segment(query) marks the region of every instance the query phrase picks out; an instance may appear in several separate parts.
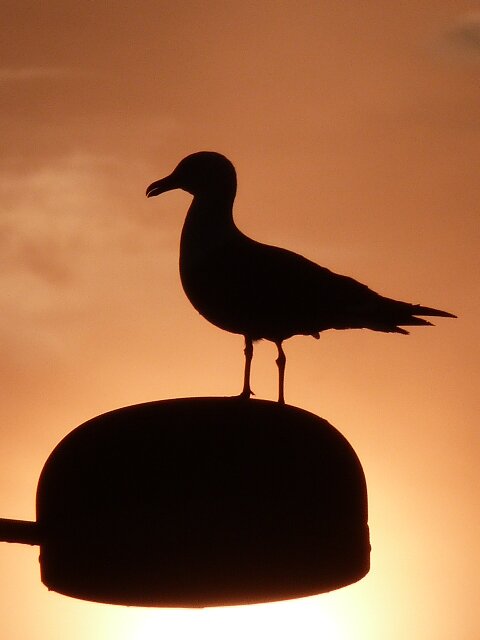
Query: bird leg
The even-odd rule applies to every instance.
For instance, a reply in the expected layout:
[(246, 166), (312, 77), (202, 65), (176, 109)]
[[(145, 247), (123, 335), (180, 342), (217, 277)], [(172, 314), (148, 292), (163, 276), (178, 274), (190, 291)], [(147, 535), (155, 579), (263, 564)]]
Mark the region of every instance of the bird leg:
[(276, 363), (278, 367), (279, 375), (279, 391), (278, 402), (281, 404), (285, 404), (284, 391), (284, 377), (285, 373), (286, 357), (282, 347), (282, 342), (280, 341), (275, 343), (277, 347), (278, 353), (278, 358), (276, 359)]
[(245, 357), (245, 361), (244, 380), (243, 389), (240, 395), (241, 398), (248, 399), (254, 394), (250, 387), (250, 377), (251, 363), (253, 356), (253, 343), (252, 339), (245, 335), (245, 347), (244, 351)]

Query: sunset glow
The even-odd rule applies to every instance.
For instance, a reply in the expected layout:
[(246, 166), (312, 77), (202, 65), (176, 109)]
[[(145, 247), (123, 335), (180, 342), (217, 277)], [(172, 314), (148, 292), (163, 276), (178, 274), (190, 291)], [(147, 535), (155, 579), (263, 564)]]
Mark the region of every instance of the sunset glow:
[[(191, 196), (178, 190), (147, 201), (145, 186), (170, 172), (184, 155), (203, 149), (216, 150), (230, 157), (238, 173), (236, 225), (252, 238), (296, 251), (336, 272), (350, 275), (384, 295), (451, 311), (458, 319), (434, 319), (435, 327), (413, 328), (409, 337), (362, 331), (324, 332), (319, 341), (299, 336), (287, 341), (286, 401), (325, 418), (346, 436), (362, 461), (368, 487), (372, 552), (370, 573), (360, 582), (333, 593), (284, 603), (196, 610), (142, 610), (77, 601), (49, 591), (39, 581), (38, 548), (0, 543), (0, 632), (10, 640), (294, 639), (305, 640), (477, 640), (480, 636), (478, 608), (479, 527), (478, 482), (479, 278), (480, 18), (477, 2), (450, 0), (424, 0), (393, 5), (383, 2), (269, 2), (127, 0), (119, 3), (3, 1), (0, 75), (2, 139), (0, 158), (0, 311), (2, 404), (0, 408), (0, 517), (35, 520), (35, 494), (39, 474), (50, 452), (71, 429), (99, 413), (130, 404), (174, 397), (234, 395), (242, 390), (243, 338), (217, 329), (196, 313), (184, 295), (178, 273), (179, 236)], [(255, 347), (251, 384), (258, 398), (276, 399), (275, 346), (264, 341)]]

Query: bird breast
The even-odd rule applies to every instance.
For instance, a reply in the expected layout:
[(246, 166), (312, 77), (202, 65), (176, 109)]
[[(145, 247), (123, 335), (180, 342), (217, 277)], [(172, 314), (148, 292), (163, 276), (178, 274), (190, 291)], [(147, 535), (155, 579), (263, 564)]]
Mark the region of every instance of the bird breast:
[(205, 228), (195, 230), (189, 225), (185, 225), (182, 237), (180, 256), (180, 273), (183, 288), (191, 303), (202, 316), (220, 328), (256, 339), (282, 340), (296, 334), (313, 335), (319, 330), (316, 294), (309, 286), (300, 286), (296, 279), (295, 269), (289, 270), (289, 258), (305, 259), (283, 250), (253, 241), (234, 227), (226, 228), (213, 234), (205, 234)]

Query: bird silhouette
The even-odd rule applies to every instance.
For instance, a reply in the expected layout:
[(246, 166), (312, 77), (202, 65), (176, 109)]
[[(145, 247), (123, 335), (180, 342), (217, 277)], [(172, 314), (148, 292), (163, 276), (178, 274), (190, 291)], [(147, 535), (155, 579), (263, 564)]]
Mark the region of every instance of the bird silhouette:
[(457, 317), (451, 313), (382, 296), (352, 278), (337, 274), (291, 251), (258, 242), (248, 237), (237, 228), (233, 219), (233, 205), (237, 187), (235, 167), (225, 156), (215, 152), (203, 151), (186, 156), (169, 176), (154, 182), (147, 188), (146, 195), (152, 197), (174, 189), (181, 189), (194, 196), (182, 230), (180, 249), (180, 276), (185, 293), (196, 310), (211, 323), (227, 331), (242, 335), (245, 339), (245, 363), (243, 389), (239, 397), (248, 399), (253, 393), (250, 387), (250, 373), (254, 341), (265, 339), (274, 342), (278, 351), (278, 402), (284, 403), (284, 381), (286, 358), (282, 345), (283, 341), (295, 335), (306, 335), (320, 338), (320, 332), (330, 329), (344, 329), (365, 328), (382, 332), (408, 334), (403, 326), (432, 325), (423, 316)]

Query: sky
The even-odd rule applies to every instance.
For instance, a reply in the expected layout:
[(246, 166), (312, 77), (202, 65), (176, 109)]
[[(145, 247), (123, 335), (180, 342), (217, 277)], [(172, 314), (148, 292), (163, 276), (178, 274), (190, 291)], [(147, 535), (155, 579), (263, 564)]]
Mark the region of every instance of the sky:
[[(175, 191), (147, 201), (145, 186), (169, 173), (183, 156), (199, 150), (219, 150), (236, 164), (239, 186), (234, 216), (240, 229), (257, 240), (290, 248), (335, 271), (354, 277), (382, 294), (455, 312), (458, 320), (439, 319), (434, 328), (414, 328), (408, 337), (363, 331), (325, 332), (319, 341), (299, 336), (287, 341), (286, 401), (324, 417), (348, 438), (362, 462), (368, 485), (372, 551), (370, 572), (361, 582), (329, 594), (283, 603), (193, 611), (128, 608), (81, 602), (47, 591), (39, 577), (38, 548), (0, 543), (0, 632), (11, 640), (205, 638), (298, 638), (302, 640), (476, 640), (480, 635), (478, 608), (479, 529), (478, 480), (479, 279), (480, 4), (461, 0), (418, 0), (414, 2), (252, 1), (31, 1), (3, 0), (1, 8), (0, 71), (0, 333), (2, 402), (0, 406), (0, 516), (35, 520), (35, 490), (42, 467), (53, 448), (71, 429), (99, 413), (125, 405), (174, 397), (232, 395), (242, 389), (243, 339), (212, 326), (195, 312), (182, 291), (178, 273), (179, 238), (190, 195)], [(251, 384), (258, 398), (276, 399), (275, 346), (261, 342), (255, 349)]]

